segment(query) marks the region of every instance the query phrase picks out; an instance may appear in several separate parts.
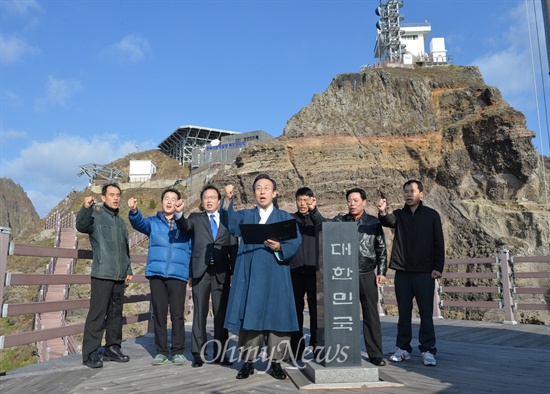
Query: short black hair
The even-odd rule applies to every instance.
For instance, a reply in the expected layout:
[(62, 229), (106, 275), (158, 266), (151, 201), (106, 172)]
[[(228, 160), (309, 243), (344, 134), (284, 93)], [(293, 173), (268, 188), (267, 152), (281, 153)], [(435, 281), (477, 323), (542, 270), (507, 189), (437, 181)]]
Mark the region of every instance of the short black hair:
[(424, 187), (421, 181), (413, 179), (406, 181), (404, 185), (403, 184), (403, 189), (404, 191), (405, 187), (413, 183), (417, 184), (419, 192), (423, 192)]
[(277, 186), (275, 180), (272, 179), (269, 175), (265, 174), (259, 174), (255, 179), (253, 183), (253, 191), (255, 191), (255, 185), (258, 181), (262, 179), (266, 179), (272, 182), (273, 186), (273, 190), (277, 190)]
[(346, 192), (346, 199), (348, 199), (349, 195), (353, 193), (359, 193), (361, 197), (362, 200), (366, 200), (367, 198), (366, 191), (360, 188), (352, 188)]
[(217, 194), (218, 198), (218, 200), (221, 200), (221, 194), (219, 190), (215, 186), (211, 185), (205, 185), (201, 191), (200, 196), (201, 201), (203, 196), (203, 195), (205, 191), (210, 190), (215, 190)]
[(101, 192), (101, 195), (106, 196), (107, 191), (108, 187), (113, 187), (117, 188), (120, 192), (122, 195), (122, 191), (118, 183), (111, 182), (113, 183), (110, 183), (103, 185)]
[(181, 194), (177, 189), (173, 188), (168, 188), (162, 192), (161, 199), (162, 201), (164, 198), (165, 194), (171, 192), (176, 194), (178, 198), (178, 200), (181, 199)]
[(308, 187), (303, 187), (301, 188), (300, 188), (296, 191), (295, 196), (296, 200), (299, 196), (303, 196), (314, 197), (314, 194), (312, 190)]

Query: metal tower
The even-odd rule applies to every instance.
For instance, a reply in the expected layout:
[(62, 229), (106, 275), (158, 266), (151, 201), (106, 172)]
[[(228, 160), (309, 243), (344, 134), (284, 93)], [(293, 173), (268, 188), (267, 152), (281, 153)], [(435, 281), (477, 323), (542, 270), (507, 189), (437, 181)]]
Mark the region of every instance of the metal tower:
[(375, 57), (379, 57), (381, 61), (396, 62), (401, 62), (403, 53), (405, 46), (401, 44), (400, 38), (403, 33), (400, 29), (400, 22), (405, 18), (399, 12), (399, 8), (403, 7), (403, 0), (388, 0), (386, 1), (380, 0), (380, 5), (376, 8), (375, 13), (381, 18), (376, 24), (378, 31), (375, 53)]

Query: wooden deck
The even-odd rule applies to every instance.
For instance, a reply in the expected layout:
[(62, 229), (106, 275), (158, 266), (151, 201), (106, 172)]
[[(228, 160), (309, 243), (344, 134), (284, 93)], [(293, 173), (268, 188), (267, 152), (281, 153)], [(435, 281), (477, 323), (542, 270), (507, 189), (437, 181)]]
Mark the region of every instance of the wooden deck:
[[(438, 340), (437, 367), (427, 367), (423, 365), (418, 349), (414, 349), (411, 360), (379, 368), (380, 372), (404, 384), (405, 388), (369, 388), (362, 391), (372, 391), (378, 394), (395, 393), (519, 393), (548, 393), (550, 385), (550, 327), (530, 325), (504, 325), (499, 323), (447, 320), (437, 320), (436, 325)], [(295, 393), (299, 391), (291, 380), (279, 381), (264, 373), (257, 373), (245, 380), (236, 380), (235, 376), (242, 363), (237, 363), (230, 368), (208, 363), (200, 368), (191, 368), (190, 363), (180, 368), (171, 364), (154, 367), (149, 364), (155, 351), (152, 336), (148, 335), (123, 342), (123, 351), (131, 357), (130, 362), (125, 364), (106, 362), (103, 368), (92, 370), (81, 364), (81, 355), (73, 355), (9, 372), (0, 378), (0, 390), (3, 394), (14, 393), (94, 393), (101, 392), (124, 393), (274, 393)], [(382, 317), (384, 351), (388, 356), (393, 352), (396, 332), (396, 317)], [(334, 390), (318, 389), (314, 393), (355, 392), (359, 390)], [(190, 329), (188, 325), (186, 356), (190, 359)], [(414, 321), (413, 332), (417, 335), (419, 321)], [(260, 369), (266, 365), (258, 364)]]

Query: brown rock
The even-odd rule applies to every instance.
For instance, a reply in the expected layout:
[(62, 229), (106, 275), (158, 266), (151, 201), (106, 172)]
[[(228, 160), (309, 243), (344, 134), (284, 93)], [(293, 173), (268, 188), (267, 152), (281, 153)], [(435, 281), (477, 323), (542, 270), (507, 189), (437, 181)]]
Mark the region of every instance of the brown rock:
[[(300, 186), (309, 186), (315, 191), (321, 211), (327, 217), (346, 211), (345, 190), (358, 186), (368, 191), (368, 213), (377, 214), (375, 203), (383, 190), (393, 210), (403, 205), (401, 187), (405, 181), (413, 178), (422, 180), (426, 186), (425, 203), (439, 211), (443, 219), (448, 257), (492, 256), (501, 249), (510, 249), (513, 254), (549, 254), (549, 235), (544, 194), (543, 172), (542, 159), (546, 160), (546, 168), (550, 168), (548, 158), (541, 157), (532, 145), (533, 132), (526, 129), (525, 117), (506, 103), (497, 88), (486, 86), (478, 68), (447, 66), (411, 69), (392, 68), (370, 69), (360, 73), (337, 75), (323, 94), (316, 94), (311, 102), (288, 121), (283, 135), (270, 143), (252, 146), (240, 154), (236, 168), (219, 173), (214, 182), (234, 182), (241, 204), (252, 207), (254, 201), (251, 184), (256, 175), (265, 171), (277, 180), (281, 195), (280, 206), (294, 212), (294, 191)], [(391, 242), (391, 231), (386, 234)]]
[(34, 222), (40, 219), (31, 201), (21, 186), (15, 183), (10, 178), (0, 178), (0, 227), (6, 227), (11, 228), (12, 237), (15, 238)]

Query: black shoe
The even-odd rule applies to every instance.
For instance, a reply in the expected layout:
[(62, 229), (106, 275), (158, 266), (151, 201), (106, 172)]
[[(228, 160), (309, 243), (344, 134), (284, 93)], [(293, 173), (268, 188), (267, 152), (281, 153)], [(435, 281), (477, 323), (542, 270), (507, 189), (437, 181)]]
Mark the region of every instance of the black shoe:
[(238, 379), (245, 379), (249, 377), (249, 375), (255, 374), (254, 373), (254, 364), (249, 362), (245, 362), (242, 367), (240, 371), (238, 373), (236, 377)]
[(103, 363), (98, 354), (97, 351), (91, 353), (86, 361), (83, 361), (83, 364), (88, 366), (90, 368), (99, 368), (103, 367)]
[(221, 359), (217, 359), (213, 362), (224, 366), (229, 366), (233, 365), (233, 361), (232, 363), (227, 356), (226, 356)]
[(200, 356), (195, 356), (191, 365), (194, 368), (198, 367), (202, 367), (204, 363)]
[(106, 347), (104, 352), (103, 359), (103, 360), (107, 361), (124, 362), (128, 362), (130, 358), (129, 356), (123, 354), (119, 346), (115, 345), (111, 345), (113, 346)]
[(385, 360), (382, 358), (371, 358), (370, 361), (370, 363), (375, 365), (378, 366), (385, 366), (386, 364)]
[(272, 362), (272, 365), (269, 374), (272, 376), (276, 379), (283, 380), (287, 378), (286, 374), (281, 366), (279, 362)]

